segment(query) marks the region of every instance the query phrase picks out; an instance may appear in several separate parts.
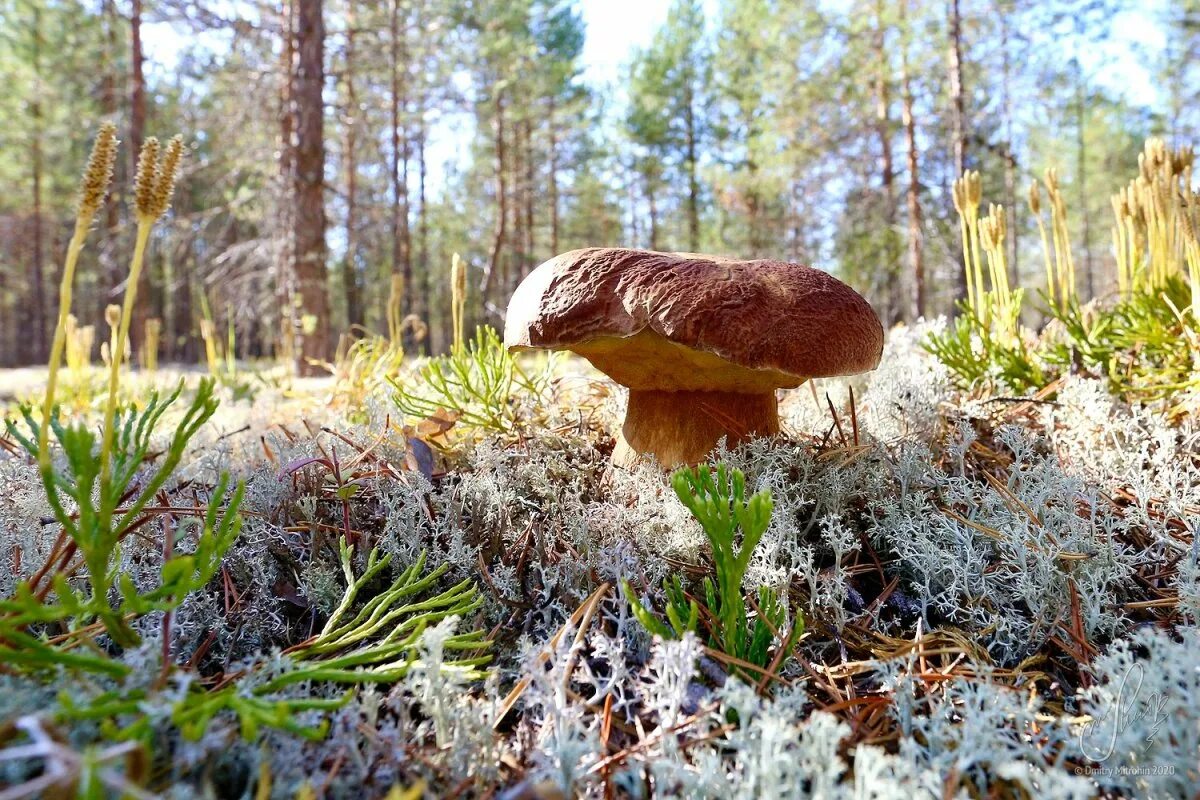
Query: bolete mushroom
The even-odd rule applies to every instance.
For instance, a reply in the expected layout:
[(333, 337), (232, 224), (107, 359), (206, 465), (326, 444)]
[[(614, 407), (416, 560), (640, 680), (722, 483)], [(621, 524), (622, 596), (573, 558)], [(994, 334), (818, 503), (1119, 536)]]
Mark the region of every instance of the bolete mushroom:
[(858, 293), (826, 272), (797, 264), (771, 260), (736, 260), (713, 256), (613, 248), (590, 248), (566, 252), (540, 265), (519, 284), (508, 305), (504, 340), (510, 351), (537, 349), (570, 350), (586, 358), (598, 369), (629, 389), (628, 407), (613, 459), (619, 465), (630, 465), (641, 455), (651, 455), (666, 467), (701, 462), (723, 437), (732, 445), (752, 436), (779, 432), (777, 389), (801, 386), (809, 378), (861, 373), (877, 367), (883, 347), (883, 329), (871, 307)]

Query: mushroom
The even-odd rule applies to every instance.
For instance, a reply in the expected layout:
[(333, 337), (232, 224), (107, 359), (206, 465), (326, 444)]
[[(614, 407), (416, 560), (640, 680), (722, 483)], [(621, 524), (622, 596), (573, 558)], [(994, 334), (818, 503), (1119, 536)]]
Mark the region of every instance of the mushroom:
[(883, 346), (883, 328), (869, 304), (857, 292), (820, 269), (774, 260), (736, 260), (715, 256), (615, 248), (589, 248), (566, 252), (540, 265), (516, 288), (507, 310), (504, 341), (510, 351), (537, 349), (570, 350), (588, 359), (595, 367), (629, 389), (628, 409), (612, 460), (619, 465), (630, 465), (641, 455), (651, 455), (666, 467), (699, 463), (724, 436), (731, 446), (749, 437), (779, 433), (777, 389), (798, 387), (810, 378), (861, 373), (877, 367)]

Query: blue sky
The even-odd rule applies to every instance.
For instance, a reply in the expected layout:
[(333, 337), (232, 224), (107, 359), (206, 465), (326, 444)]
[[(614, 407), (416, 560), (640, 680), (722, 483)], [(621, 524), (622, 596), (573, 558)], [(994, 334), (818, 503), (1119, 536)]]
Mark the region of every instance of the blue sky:
[(586, 65), (585, 75), (589, 82), (598, 83), (614, 80), (619, 74), (620, 67), (628, 58), (633, 48), (646, 45), (655, 31), (666, 19), (669, 0), (583, 0), (580, 5), (587, 27), (583, 59)]
[[(584, 18), (587, 32), (583, 56), (586, 80), (598, 84), (618, 79), (622, 65), (628, 61), (633, 50), (648, 44), (656, 30), (665, 22), (671, 0), (580, 0), (579, 6)], [(710, 18), (717, 16), (718, 0), (703, 0)]]
[[(671, 0), (580, 0), (579, 5), (587, 26), (587, 37), (583, 56), (587, 80), (598, 83), (615, 79), (619, 74), (620, 66), (627, 60), (633, 48), (647, 44), (655, 31), (665, 20)], [(189, 35), (167, 23), (149, 23), (144, 26), (144, 45), (152, 68), (163, 70), (173, 67), (181, 51), (191, 43)], [(224, 36), (209, 35), (204, 43), (216, 48), (220, 48)], [(231, 16), (238, 6), (237, 0), (229, 0), (228, 9), (221, 12)], [(705, 0), (715, 9), (717, 0)]]
[[(1154, 20), (1171, 0), (1143, 0), (1109, 20), (1110, 36), (1104, 45), (1075, 53), (1064, 47), (1066, 57), (1077, 55), (1091, 79), (1105, 88), (1140, 103), (1155, 102), (1154, 79), (1142, 63), (1165, 46), (1164, 35)], [(647, 45), (666, 18), (671, 0), (578, 0), (586, 25), (586, 36), (583, 56), (585, 81), (596, 86), (619, 84), (623, 66), (627, 64), (634, 49)], [(445, 165), (450, 162), (462, 162), (473, 133), (473, 120), (468, 113), (434, 126), (454, 131), (454, 135), (431, 137), (429, 162), (431, 184), (439, 186)], [(171, 70), (182, 49), (196, 43), (184, 32), (164, 23), (156, 23), (145, 26), (144, 38), (150, 71)], [(215, 49), (223, 48), (225, 36), (210, 33), (203, 43)], [(719, 0), (704, 0), (711, 20), (716, 15)], [(843, 8), (848, 0), (824, 0), (832, 8)], [(238, 0), (227, 0), (231, 8), (237, 8)], [(336, 31), (337, 23), (328, 26)]]
[[(600, 84), (618, 80), (622, 64), (626, 64), (633, 50), (648, 43), (656, 30), (665, 20), (671, 0), (578, 0), (588, 30), (583, 55), (586, 79), (591, 83)], [(1110, 20), (1111, 38), (1104, 46), (1090, 49), (1079, 54), (1085, 65), (1104, 59), (1108, 62), (1103, 70), (1098, 70), (1098, 80), (1108, 88), (1139, 95), (1150, 89), (1150, 78), (1134, 48), (1142, 48), (1144, 53), (1153, 53), (1165, 46), (1163, 33), (1153, 20), (1172, 0), (1141, 0), (1136, 8), (1123, 11)], [(192, 43), (187, 35), (164, 23), (153, 23), (145, 26), (145, 47), (153, 69), (171, 69), (183, 48)], [(718, 4), (717, 0), (705, 0), (710, 18), (715, 16)], [(207, 36), (213, 47), (221, 47), (222, 36)], [(825, 0), (830, 7), (843, 7), (847, 0)], [(237, 0), (229, 0), (229, 7), (236, 8)]]
[[(617, 82), (634, 49), (648, 44), (656, 31), (665, 21), (671, 0), (580, 0), (579, 7), (584, 17), (587, 31), (583, 56), (585, 81), (595, 86)], [(197, 43), (190, 36), (166, 23), (152, 23), (144, 26), (144, 43), (150, 72), (168, 72), (173, 69), (180, 54), (186, 47)], [(473, 134), (472, 119), (465, 115), (446, 128), (457, 132), (456, 136), (433, 136), (429, 153), (430, 181), (436, 186), (446, 163), (463, 158)], [(224, 35), (212, 34), (205, 37), (204, 45), (216, 49), (224, 47)], [(705, 0), (715, 9), (717, 0)], [(230, 6), (236, 7), (236, 0), (231, 0)]]

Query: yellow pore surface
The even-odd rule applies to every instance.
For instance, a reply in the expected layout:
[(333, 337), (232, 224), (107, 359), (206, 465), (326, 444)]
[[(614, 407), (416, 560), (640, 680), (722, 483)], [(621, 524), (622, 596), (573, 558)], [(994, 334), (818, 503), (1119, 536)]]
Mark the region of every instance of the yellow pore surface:
[(756, 369), (740, 366), (714, 353), (695, 349), (673, 342), (647, 328), (629, 337), (600, 337), (572, 345), (566, 348), (588, 359), (594, 366), (617, 382), (633, 390), (678, 391), (715, 391), (750, 394), (768, 393), (778, 388), (792, 388), (802, 384), (806, 378), (773, 369)]

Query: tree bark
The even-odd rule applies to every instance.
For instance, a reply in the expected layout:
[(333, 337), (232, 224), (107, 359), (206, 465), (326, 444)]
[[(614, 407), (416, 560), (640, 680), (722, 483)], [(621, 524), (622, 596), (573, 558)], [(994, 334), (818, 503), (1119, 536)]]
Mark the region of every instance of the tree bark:
[(425, 347), (429, 353), (433, 353), (432, 340), (433, 325), (432, 320), (432, 278), (428, 256), (427, 177), (426, 148), (427, 130), (423, 115), (418, 122), (417, 148), (418, 168), (418, 196), (419, 206), (417, 222), (417, 263), (420, 268), (421, 280), (421, 294), (422, 300), (419, 312), (427, 327), (427, 337), (425, 341)]
[(640, 173), (637, 168), (636, 159), (631, 158), (625, 165), (625, 188), (627, 195), (627, 207), (629, 211), (629, 239), (634, 242), (640, 241), (641, 235), (640, 217), (638, 197), (640, 182)]
[[(925, 274), (923, 259), (923, 235), (922, 216), (919, 194), (919, 158), (914, 111), (914, 102), (908, 65), (908, 44), (906, 40), (902, 48), (901, 76), (902, 86), (902, 122), (905, 132), (909, 178), (906, 195), (908, 223), (908, 245), (909, 267), (911, 274), (911, 316), (913, 320), (921, 318), (926, 312), (926, 297)], [(907, 5), (908, 0), (902, 0), (901, 9)]]
[(142, 0), (131, 0), (130, 31), (131, 60), (130, 65), (130, 100), (129, 151), (131, 162), (131, 176), (136, 170), (137, 159), (145, 137), (146, 111), (144, 68), (144, 56), (141, 37)]
[(645, 179), (645, 189), (648, 206), (649, 240), (649, 249), (657, 251), (659, 248), (659, 234), (657, 200), (657, 190), (651, 177), (648, 174)]
[[(130, 19), (130, 99), (129, 151), (132, 167), (129, 174), (134, 175), (136, 171), (136, 162), (145, 138), (147, 110), (144, 69), (144, 54), (141, 36), (142, 10), (142, 0), (131, 0)], [(131, 351), (136, 354), (145, 329), (146, 320), (152, 315), (151, 274), (151, 264), (148, 258), (146, 266), (140, 273), (133, 311), (129, 338)]]
[[(192, 244), (185, 239), (176, 245), (176, 252), (171, 262), (173, 267), (171, 290), (169, 296), (171, 300), (171, 314), (163, 320), (164, 341), (159, 344), (164, 356), (172, 360), (184, 361), (195, 339), (191, 334), (191, 322), (193, 314), (193, 293), (196, 282), (194, 277), (195, 269)], [(183, 192), (173, 203), (177, 215), (183, 216), (190, 212), (188, 194)]]
[(504, 104), (502, 91), (497, 91), (494, 100), (494, 112), (493, 121), (495, 145), (494, 144), (495, 196), (496, 219), (490, 256), (481, 281), (481, 298), (485, 309), (494, 310), (491, 300), (491, 292), (499, 270), (507, 229), (507, 189), (505, 177), (506, 157)]
[(346, 100), (344, 127), (344, 159), (346, 174), (346, 250), (342, 273), (342, 278), (348, 326), (353, 332), (365, 322), (363, 311), (358, 269), (357, 138), (359, 107), (355, 80), (356, 56), (355, 50), (356, 38), (357, 10), (355, 0), (348, 0), (346, 11), (345, 88)]
[(1076, 98), (1077, 168), (1084, 254), (1085, 283), (1088, 301), (1095, 297), (1095, 283), (1090, 242), (1091, 225), (1087, 179), (1087, 149), (1085, 124), (1086, 118), (1086, 95), (1082, 65), (1075, 59), (1076, 75)]
[[(965, 100), (963, 80), (960, 0), (949, 0), (949, 76), (951, 107), (951, 117), (955, 174), (955, 179), (960, 178), (967, 168), (966, 157), (966, 133)], [(966, 276), (962, 270), (954, 270), (954, 286), (956, 299), (964, 299), (966, 295)]]
[[(402, 165), (401, 176), (402, 198), (402, 212), (400, 220), (401, 245), (403, 261), (403, 273), (405, 292), (401, 302), (404, 314), (412, 313), (414, 306), (415, 289), (413, 281), (412, 242), (412, 230), (410, 218), (411, 202), (409, 191), (409, 175), (412, 144), (407, 118), (402, 133)], [(407, 89), (406, 87), (405, 106), (407, 115)]]
[(511, 250), (508, 258), (501, 266), (501, 273), (498, 283), (498, 300), (503, 303), (512, 284), (510, 274), (515, 266), (518, 276), (526, 259), (525, 253), (527, 240), (524, 211), (526, 203), (526, 195), (524, 161), (527, 156), (523, 137), (524, 121), (520, 115), (521, 109), (517, 108), (514, 117), (512, 126), (512, 140), (509, 149), (511, 156), (510, 173), (512, 182), (511, 191), (513, 196)]
[(403, 116), (407, 102), (407, 83), (403, 78), (407, 65), (407, 58), (401, 48), (400, 0), (392, 0), (389, 29), (389, 61), (391, 80), (391, 120), (392, 236), (392, 274), (401, 276), (404, 281), (403, 309), (409, 310), (412, 291), (412, 276), (408, 211), (407, 162), (408, 137)]
[(279, 173), (278, 212), (276, 222), (277, 251), (275, 255), (276, 296), (280, 313), (279, 317), (281, 356), (296, 362), (298, 325), (293, 300), (296, 295), (293, 265), (295, 249), (293, 234), (295, 226), (295, 198), (294, 194), (296, 154), (295, 144), (296, 121), (294, 100), (296, 76), (296, 0), (283, 0), (279, 10), (281, 38), (280, 56), (279, 133)]
[(12, 344), (16, 338), (14, 334), (13, 306), (16, 302), (9, 291), (9, 281), (10, 277), (7, 266), (0, 268), (0, 366), (8, 367), (15, 362), (15, 356)]
[(552, 94), (549, 99), (548, 119), (549, 143), (549, 170), (550, 236), (550, 247), (551, 255), (558, 254), (559, 227), (558, 148), (558, 141), (555, 114), (556, 106), (555, 99)]
[(294, 192), (295, 196), (295, 224), (294, 228), (296, 289), (301, 321), (300, 334), (301, 345), (297, 360), (297, 372), (303, 376), (320, 373), (320, 366), (311, 362), (326, 360), (330, 354), (330, 332), (325, 233), (326, 219), (323, 200), (325, 158), (323, 120), (324, 47), (323, 0), (298, 0), (295, 99), (297, 130)]
[(754, 117), (754, 109), (742, 108), (746, 133), (745, 145), (748, 155), (746, 163), (747, 181), (745, 201), (748, 214), (748, 240), (751, 256), (757, 258), (763, 256), (764, 244), (760, 224), (761, 206), (758, 183), (759, 166), (754, 153), (754, 149), (757, 138), (757, 129)]
[(900, 257), (894, 245), (896, 241), (897, 208), (891, 138), (890, 103), (890, 62), (886, 48), (886, 32), (883, 1), (877, 0), (875, 17), (876, 27), (873, 40), (873, 46), (876, 65), (875, 85), (876, 105), (875, 126), (880, 149), (880, 177), (884, 203), (883, 221), (884, 225), (885, 269), (888, 276), (887, 309), (884, 326), (889, 327), (904, 316), (903, 281), (900, 272)]
[(997, 15), (1000, 25), (1002, 64), (1002, 110), (1005, 135), (1004, 158), (1005, 201), (1008, 218), (1008, 228), (1012, 234), (1009, 238), (1009, 265), (1016, 282), (1020, 284), (1020, 264), (1019, 260), (1020, 220), (1017, 199), (1016, 172), (1017, 164), (1014, 150), (1012, 93), (1011, 88), (1012, 64), (1010, 48), (1010, 18), (1011, 5), (1006, 4)]
[(30, 305), (27, 345), (29, 361), (41, 360), (46, 355), (46, 303), (44, 251), (43, 244), (43, 211), (42, 188), (43, 176), (41, 82), (41, 11), (35, 4), (33, 12), (33, 22), (32, 65), (34, 77), (34, 94), (29, 105), (32, 130), (30, 157), (32, 187), (32, 217), (31, 221), (32, 261), (30, 268), (32, 295)]
[[(520, 267), (519, 278), (523, 279), (532, 270), (536, 249), (535, 214), (534, 192), (535, 182), (535, 161), (533, 145), (532, 126), (528, 116), (523, 122), (524, 132), (525, 156), (525, 184), (524, 189), (525, 203), (524, 210), (525, 220), (524, 224), (525, 232), (525, 252)], [(510, 290), (516, 287), (506, 287)]]
[[(116, 242), (119, 238), (120, 220), (120, 206), (109, 196), (105, 202), (104, 222), (105, 238), (99, 245), (100, 277), (93, 320), (97, 331), (102, 331), (106, 306), (112, 301), (115, 288), (121, 281), (121, 261), (117, 256)], [(117, 119), (119, 108), (118, 90), (119, 46), (118, 27), (121, 23), (119, 19), (115, 0), (105, 0), (103, 10), (106, 45), (104, 55), (104, 74), (101, 87), (101, 107), (106, 119), (113, 120)], [(119, 185), (124, 185), (125, 181), (118, 175), (115, 182)], [(121, 172), (122, 168), (118, 166), (116, 171)]]
[(698, 145), (696, 128), (694, 75), (689, 67), (684, 77), (684, 113), (686, 160), (688, 176), (688, 235), (689, 249), (693, 252), (699, 252), (699, 190), (697, 154)]

